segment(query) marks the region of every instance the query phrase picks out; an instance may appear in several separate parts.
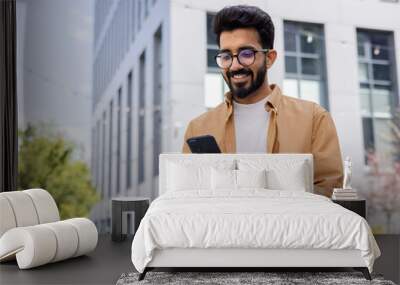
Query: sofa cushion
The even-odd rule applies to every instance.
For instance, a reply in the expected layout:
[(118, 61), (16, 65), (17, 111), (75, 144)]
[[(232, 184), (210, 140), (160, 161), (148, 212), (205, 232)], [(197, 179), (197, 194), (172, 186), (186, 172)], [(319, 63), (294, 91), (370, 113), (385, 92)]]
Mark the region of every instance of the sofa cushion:
[(0, 237), (6, 232), (11, 229), (16, 227), (17, 226), (15, 218), (12, 207), (8, 199), (3, 195), (2, 194), (4, 193), (0, 193), (0, 232)]
[(91, 251), (96, 247), (98, 240), (98, 235), (97, 230), (93, 222), (85, 218), (75, 218), (46, 224), (24, 227), (19, 227), (8, 230), (0, 239), (0, 261), (9, 260), (16, 257), (18, 265), (20, 269), (26, 269), (31, 268), (85, 254)]
[(29, 190), (5, 192), (0, 193), (0, 216), (2, 217), (0, 220), (0, 237), (8, 230), (15, 227), (27, 226), (58, 221), (60, 219), (57, 206), (53, 198), (46, 190), (40, 189), (27, 189)]
[(33, 202), (35, 207), (36, 212), (38, 216), (38, 220), (39, 224), (54, 222), (60, 220), (58, 209), (56, 203), (53, 198), (48, 191), (41, 189), (29, 189), (21, 191), (29, 195)]
[(3, 197), (7, 199), (13, 211), (15, 221), (17, 227), (35, 225), (39, 223), (39, 221), (35, 206), (30, 196), (22, 191), (14, 191), (10, 192), (6, 192), (0, 193)]

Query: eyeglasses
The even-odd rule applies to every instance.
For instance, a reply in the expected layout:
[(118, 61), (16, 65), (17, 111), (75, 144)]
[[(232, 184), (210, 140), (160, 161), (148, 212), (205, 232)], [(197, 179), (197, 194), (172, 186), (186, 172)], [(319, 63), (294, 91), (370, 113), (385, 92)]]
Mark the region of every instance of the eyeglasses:
[(255, 54), (258, 52), (262, 52), (266, 53), (270, 50), (268, 49), (255, 50), (253, 49), (242, 49), (244, 50), (240, 50), (238, 54), (234, 55), (229, 52), (222, 52), (218, 53), (215, 57), (216, 62), (219, 67), (225, 69), (230, 68), (233, 62), (233, 58), (236, 57), (238, 61), (242, 66), (247, 67), (253, 64), (255, 60)]

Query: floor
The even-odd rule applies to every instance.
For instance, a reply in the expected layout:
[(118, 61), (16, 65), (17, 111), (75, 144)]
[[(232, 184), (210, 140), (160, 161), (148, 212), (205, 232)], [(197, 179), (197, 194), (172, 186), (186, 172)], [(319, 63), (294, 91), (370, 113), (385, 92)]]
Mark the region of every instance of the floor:
[(400, 284), (400, 235), (376, 235), (375, 238), (378, 244), (381, 251), (381, 256), (376, 261), (374, 265), (374, 271), (383, 274), (385, 278), (392, 281), (397, 284)]
[[(115, 284), (121, 274), (125, 272), (130, 272), (135, 271), (130, 259), (130, 254), (131, 238), (119, 243), (111, 241), (110, 235), (103, 235), (99, 237), (99, 242), (95, 251), (88, 255), (28, 270), (19, 270), (15, 262), (11, 262), (0, 264), (0, 285), (17, 284)], [(385, 278), (393, 281), (398, 285), (400, 281), (400, 235), (377, 235), (376, 239), (382, 252), (382, 256), (375, 262), (374, 272), (383, 274)]]
[(116, 243), (111, 241), (111, 235), (100, 235), (96, 250), (86, 256), (82, 256), (72, 259), (50, 264), (27, 270), (19, 270), (15, 261), (0, 264), (0, 285), (19, 284), (115, 284), (122, 273), (135, 271), (130, 258), (131, 245), (132, 239), (128, 239), (123, 242)]

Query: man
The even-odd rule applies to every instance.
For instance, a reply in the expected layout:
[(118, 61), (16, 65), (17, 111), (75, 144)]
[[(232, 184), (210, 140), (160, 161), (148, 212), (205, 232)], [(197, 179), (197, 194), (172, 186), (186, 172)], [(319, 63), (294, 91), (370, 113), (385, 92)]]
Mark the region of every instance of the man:
[(319, 105), (311, 102), (282, 95), (280, 88), (274, 84), (269, 85), (267, 70), (271, 68), (277, 57), (277, 52), (273, 49), (274, 35), (274, 27), (269, 15), (257, 7), (249, 6), (231, 6), (223, 9), (216, 14), (214, 21), (214, 30), (220, 50), (216, 57), (216, 61), (221, 70), (222, 76), (231, 90), (225, 94), (225, 101), (216, 107), (194, 119), (190, 122), (186, 130), (183, 148), (184, 153), (191, 152), (185, 140), (191, 137), (203, 135), (210, 135), (214, 136), (222, 152), (229, 153), (312, 153), (314, 157), (314, 188), (316, 193), (330, 197), (334, 187), (341, 187), (343, 172), (341, 154), (336, 130), (332, 119), (329, 113)]

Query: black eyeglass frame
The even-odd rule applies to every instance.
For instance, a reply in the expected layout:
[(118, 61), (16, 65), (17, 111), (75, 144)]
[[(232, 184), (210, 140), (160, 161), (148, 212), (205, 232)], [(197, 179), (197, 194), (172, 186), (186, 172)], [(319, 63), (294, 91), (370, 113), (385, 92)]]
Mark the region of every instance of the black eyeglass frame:
[[(233, 59), (236, 57), (239, 64), (240, 64), (245, 67), (247, 67), (253, 64), (255, 60), (255, 56), (257, 52), (269, 53), (268, 52), (272, 49), (262, 49), (258, 50), (249, 48), (246, 48), (241, 50), (236, 54), (231, 54), (231, 53), (226, 51), (220, 52), (216, 55), (214, 57), (216, 63), (218, 67), (224, 69), (228, 69), (232, 66), (233, 62)], [(248, 64), (242, 64), (239, 58), (239, 54), (244, 51), (250, 51), (254, 52), (253, 59), (252, 63)], [(219, 65), (218, 62), (218, 58), (220, 58), (222, 53), (226, 53), (230, 55), (231, 57), (231, 61), (229, 65), (230, 66), (224, 67)]]

